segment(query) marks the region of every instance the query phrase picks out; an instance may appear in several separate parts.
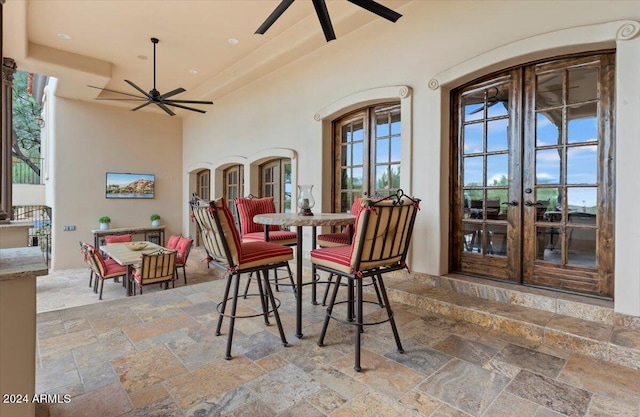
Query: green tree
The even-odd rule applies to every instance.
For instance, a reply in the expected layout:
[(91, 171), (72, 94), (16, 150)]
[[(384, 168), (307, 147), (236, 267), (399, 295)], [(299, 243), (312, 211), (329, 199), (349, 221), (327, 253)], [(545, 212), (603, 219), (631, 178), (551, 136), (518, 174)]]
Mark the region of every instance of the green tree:
[(12, 156), (24, 162), (32, 170), (38, 175), (40, 175), (40, 168), (31, 158), (40, 158), (41, 134), (40, 128), (37, 121), (41, 113), (41, 105), (28, 91), (29, 75), (25, 72), (21, 71), (17, 71), (14, 76), (13, 87), (13, 102), (12, 100), (13, 110)]

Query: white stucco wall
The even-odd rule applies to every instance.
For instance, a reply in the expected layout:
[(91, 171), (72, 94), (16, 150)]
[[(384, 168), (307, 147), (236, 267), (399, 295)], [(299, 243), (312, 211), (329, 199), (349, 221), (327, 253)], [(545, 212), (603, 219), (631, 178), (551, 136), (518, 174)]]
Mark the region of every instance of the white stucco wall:
[[(413, 174), (408, 191), (424, 200), (415, 227), (411, 265), (413, 270), (434, 274), (448, 273), (448, 266), (449, 90), (466, 81), (511, 65), (572, 52), (617, 48), (618, 54), (616, 112), (617, 137), (616, 218), (616, 312), (640, 316), (640, 229), (634, 207), (639, 203), (635, 178), (640, 174), (638, 136), (640, 52), (639, 39), (618, 39), (617, 27), (592, 25), (625, 20), (640, 21), (640, 1), (601, 1), (585, 3), (572, 1), (541, 2), (533, 1), (467, 1), (463, 2), (413, 1), (399, 10), (404, 16), (394, 25), (380, 18), (361, 30), (321, 45), (312, 53), (225, 97), (213, 97), (216, 104), (206, 115), (189, 115), (184, 118), (183, 181), (183, 201), (188, 200), (189, 186), (188, 172), (195, 167), (211, 167), (212, 171), (232, 158), (242, 160), (270, 148), (292, 149), (298, 156), (296, 177), (298, 182), (315, 184), (314, 190), (323, 190), (331, 185), (330, 177), (323, 177), (323, 164), (331, 163), (323, 155), (323, 123), (313, 119), (316, 113), (341, 99), (367, 90), (390, 86), (408, 86), (412, 89), (411, 146), (407, 163), (411, 162)], [(583, 39), (592, 29), (567, 33), (566, 29), (591, 27), (599, 36)], [(327, 193), (317, 192), (318, 207), (326, 204), (321, 197)], [(212, 195), (221, 195), (212, 178)], [(429, 85), (433, 78), (441, 85), (432, 89)], [(187, 220), (183, 220), (183, 229), (188, 229)]]
[[(93, 236), (89, 230), (99, 228), (98, 218), (107, 214), (112, 220), (111, 227), (145, 226), (150, 225), (149, 215), (156, 213), (161, 215), (161, 223), (167, 227), (167, 234), (179, 232), (182, 224), (183, 207), (187, 200), (182, 200), (182, 122), (178, 117), (170, 118), (165, 115), (146, 112), (132, 112), (126, 109), (54, 97), (51, 104), (55, 112), (52, 145), (49, 149), (55, 164), (50, 167), (47, 188), (54, 191), (49, 203), (52, 208), (52, 252), (51, 270), (80, 267), (84, 264), (79, 252), (78, 240), (93, 242)], [(154, 199), (105, 199), (106, 172), (126, 172), (156, 175), (156, 195)], [(76, 225), (76, 231), (63, 231), (64, 225)]]

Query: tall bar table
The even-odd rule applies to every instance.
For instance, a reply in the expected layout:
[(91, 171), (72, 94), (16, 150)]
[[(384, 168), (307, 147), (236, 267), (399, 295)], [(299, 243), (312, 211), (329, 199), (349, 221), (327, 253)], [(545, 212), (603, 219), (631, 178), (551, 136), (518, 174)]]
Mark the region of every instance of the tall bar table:
[[(311, 216), (304, 216), (293, 213), (273, 213), (271, 214), (261, 214), (254, 216), (253, 221), (256, 223), (265, 225), (265, 241), (268, 241), (268, 225), (275, 225), (288, 227), (295, 226), (297, 234), (296, 251), (296, 337), (300, 338), (303, 336), (302, 331), (302, 270), (303, 252), (302, 227), (307, 226), (312, 226), (312, 249), (316, 247), (317, 226), (341, 226), (355, 223), (356, 217), (350, 214), (342, 213), (315, 213)], [(312, 277), (312, 303), (317, 305), (316, 298), (316, 284), (315, 277)]]

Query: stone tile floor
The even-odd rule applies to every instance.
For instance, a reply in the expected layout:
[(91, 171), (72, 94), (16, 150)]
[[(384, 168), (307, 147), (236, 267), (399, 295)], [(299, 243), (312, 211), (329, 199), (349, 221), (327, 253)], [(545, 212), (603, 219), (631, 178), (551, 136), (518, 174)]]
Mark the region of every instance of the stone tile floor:
[[(36, 393), (70, 394), (71, 402), (39, 407), (38, 416), (326, 416), (445, 416), (546, 417), (557, 416), (640, 417), (640, 371), (489, 330), (485, 328), (396, 302), (393, 306), (405, 352), (398, 354), (388, 323), (367, 327), (363, 335), (362, 372), (353, 371), (353, 328), (332, 320), (323, 347), (316, 346), (325, 308), (309, 303), (309, 287), (305, 287), (303, 310), (303, 339), (295, 338), (294, 298), (288, 289), (275, 293), (282, 303), (280, 310), (289, 346), (283, 347), (274, 322), (267, 327), (261, 317), (236, 320), (231, 361), (223, 359), (227, 335), (226, 321), (221, 336), (215, 336), (216, 304), (221, 300), (224, 284), (192, 254), (187, 272), (189, 283), (166, 291), (155, 288), (145, 289), (145, 295), (125, 298), (121, 284), (105, 282), (104, 300), (99, 302), (88, 286), (88, 272), (83, 269), (57, 273), (38, 279), (38, 329)], [(240, 308), (245, 311), (259, 310), (259, 302), (249, 297)], [(378, 306), (370, 305), (365, 313), (371, 318), (382, 314)]]

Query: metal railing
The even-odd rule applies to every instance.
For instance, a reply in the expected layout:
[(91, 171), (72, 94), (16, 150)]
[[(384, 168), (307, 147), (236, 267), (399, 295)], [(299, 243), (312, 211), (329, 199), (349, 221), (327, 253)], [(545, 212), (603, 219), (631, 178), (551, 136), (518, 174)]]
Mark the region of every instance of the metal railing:
[(43, 254), (45, 261), (48, 266), (51, 252), (51, 208), (47, 206), (35, 205), (27, 206), (13, 206), (13, 221), (30, 221), (34, 224), (33, 228), (29, 229), (28, 242), (28, 246), (39, 246)]
[(43, 164), (43, 158), (29, 158), (25, 161), (14, 157), (12, 163), (12, 183), (17, 184), (43, 184), (42, 180), (41, 171)]

